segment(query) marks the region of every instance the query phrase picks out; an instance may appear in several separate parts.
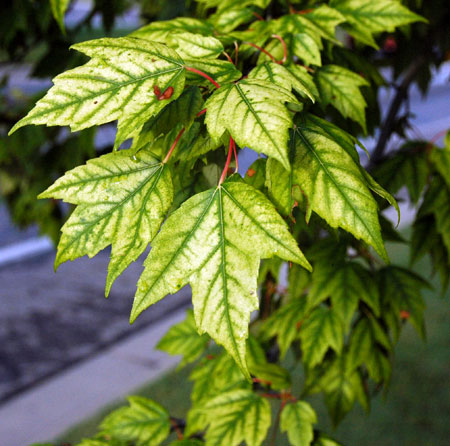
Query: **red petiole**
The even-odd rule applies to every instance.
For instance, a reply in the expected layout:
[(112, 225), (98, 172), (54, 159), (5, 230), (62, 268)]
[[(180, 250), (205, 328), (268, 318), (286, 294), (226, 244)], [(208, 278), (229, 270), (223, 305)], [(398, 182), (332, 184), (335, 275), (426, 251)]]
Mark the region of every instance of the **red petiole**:
[(164, 164), (168, 162), (172, 154), (172, 153), (176, 146), (178, 142), (185, 130), (184, 126), (178, 134), (168, 152), (166, 156), (162, 162)]
[(220, 88), (220, 85), (213, 79), (207, 74), (195, 68), (187, 66), (185, 66), (186, 71), (190, 71), (199, 75), (203, 77), (213, 84), (216, 88)]
[(229, 146), (228, 150), (228, 154), (225, 166), (223, 171), (219, 180), (218, 186), (220, 186), (224, 181), (226, 177), (231, 160), (231, 156), (233, 151), (233, 147), (234, 141), (232, 137), (230, 136)]

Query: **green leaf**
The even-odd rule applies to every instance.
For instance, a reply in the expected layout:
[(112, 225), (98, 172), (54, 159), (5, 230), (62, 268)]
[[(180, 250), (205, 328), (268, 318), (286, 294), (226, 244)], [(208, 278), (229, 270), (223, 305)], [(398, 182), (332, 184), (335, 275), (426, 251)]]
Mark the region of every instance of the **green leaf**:
[(205, 443), (203, 441), (196, 439), (184, 439), (182, 440), (178, 440), (171, 443), (170, 444), (169, 446), (203, 446)]
[[(291, 57), (294, 56), (302, 60), (305, 65), (315, 65), (319, 66), (322, 64), (320, 50), (322, 46), (315, 36), (314, 37), (306, 33), (302, 32), (302, 33), (284, 35), (284, 40), (286, 47), (287, 54)], [(265, 48), (275, 59), (282, 60), (284, 56), (284, 47), (280, 40), (271, 40)], [(271, 58), (265, 53), (261, 52), (257, 62), (272, 60)]]
[(352, 408), (359, 393), (364, 393), (363, 383), (359, 372), (350, 367), (346, 356), (342, 356), (337, 358), (328, 366), (327, 370), (320, 380), (322, 389), (325, 393), (325, 401), (334, 425), (337, 426), (344, 417)]
[(418, 21), (427, 21), (420, 16), (412, 12), (398, 1), (394, 0), (379, 0), (375, 1), (369, 0), (333, 0), (329, 5), (341, 13), (345, 18), (347, 22), (341, 26), (358, 40), (365, 44), (378, 48), (378, 47), (372, 35), (387, 31), (392, 32), (397, 27)]
[(288, 389), (292, 386), (291, 377), (288, 371), (284, 368), (276, 364), (270, 363), (265, 362), (265, 363), (254, 364), (249, 367), (251, 374), (262, 381), (262, 384), (266, 384), (270, 386), (273, 390), (281, 390)]
[(248, 79), (259, 79), (270, 82), (279, 86), (283, 87), (288, 90), (292, 90), (293, 89), (300, 94), (309, 97), (313, 103), (315, 101), (314, 94), (306, 85), (287, 68), (282, 65), (272, 62), (266, 62), (256, 66), (248, 75)]
[[(266, 169), (266, 178), (265, 185), (267, 188), (269, 197), (275, 205), (278, 211), (283, 215), (287, 216), (291, 215), (297, 198), (301, 195), (301, 189), (295, 184), (293, 171), (288, 172), (277, 160), (271, 158), (267, 160)], [(294, 140), (292, 138), (289, 143), (291, 146)], [(293, 151), (291, 148), (290, 150), (291, 154)]]
[(161, 339), (156, 346), (157, 349), (164, 351), (172, 355), (183, 355), (183, 358), (178, 367), (182, 367), (188, 363), (196, 360), (204, 351), (209, 341), (209, 337), (206, 335), (199, 335), (196, 328), (194, 317), (192, 310), (188, 310), (187, 315), (185, 320), (172, 326), (168, 331)]
[(356, 325), (352, 331), (348, 356), (348, 363), (350, 367), (356, 368), (367, 361), (373, 364), (373, 356), (377, 354), (374, 350), (380, 345), (388, 351), (392, 350), (392, 347), (387, 334), (377, 321), (372, 317), (367, 318), (363, 317)]
[(431, 153), (430, 158), (435, 167), (442, 177), (446, 182), (448, 187), (450, 188), (450, 132), (448, 132), (445, 139), (445, 148), (441, 149), (434, 147)]
[(371, 307), (375, 314), (379, 315), (380, 310), (379, 305), (379, 296), (377, 286), (369, 272), (359, 264), (355, 262), (347, 262), (336, 265), (328, 263), (324, 264), (322, 263), (316, 264), (314, 270), (312, 278), (312, 286), (308, 295), (309, 308), (313, 307), (329, 297), (331, 297), (331, 301), (334, 312), (343, 320), (346, 329), (349, 328), (354, 314), (358, 306), (359, 300), (363, 301)]
[[(25, 125), (31, 124), (62, 125), (70, 125), (72, 131), (77, 131), (91, 126), (119, 120), (115, 144), (115, 149), (125, 140), (138, 134), (146, 121), (179, 96), (183, 92), (185, 75), (184, 62), (175, 52), (162, 44), (141, 39), (126, 37), (120, 38), (104, 38), (76, 44), (71, 47), (93, 58), (86, 64), (61, 74), (54, 79), (54, 85), (29, 113), (13, 127), (10, 133)], [(173, 87), (173, 92), (168, 99), (159, 100), (153, 89), (157, 85), (162, 93)]]
[[(213, 59), (196, 59), (186, 58), (185, 61), (186, 65), (199, 70), (205, 73), (211, 77), (220, 85), (235, 81), (242, 77), (242, 73), (231, 63), (229, 61)], [(214, 88), (214, 86), (206, 79), (192, 72), (187, 72), (186, 76), (188, 83), (203, 86), (210, 88)]]
[(211, 356), (207, 357), (196, 366), (189, 377), (190, 380), (194, 381), (194, 386), (191, 394), (191, 398), (194, 404), (198, 406), (216, 396), (225, 392), (238, 388), (249, 388), (250, 384), (244, 377), (236, 363), (229, 354), (223, 353), (216, 356)]
[(295, 403), (286, 405), (281, 414), (280, 423), (281, 432), (287, 432), (289, 441), (292, 446), (310, 446), (314, 437), (313, 428), (313, 424), (317, 423), (317, 417), (311, 406), (306, 402), (302, 401), (298, 401)]
[(209, 132), (215, 139), (219, 139), (225, 131), (229, 131), (231, 135), (240, 147), (247, 146), (258, 152), (263, 153), (280, 161), (286, 169), (290, 170), (287, 152), (288, 130), (292, 125), (291, 115), (283, 103), (287, 101), (297, 102), (296, 98), (287, 90), (267, 81), (256, 79), (246, 79), (237, 83), (223, 86), (212, 94), (205, 103), (207, 110), (205, 121)]
[(436, 226), (438, 231), (441, 235), (446, 248), (448, 253), (450, 253), (450, 189), (444, 186), (440, 190), (435, 202), (434, 209), (434, 213), (436, 221)]
[(285, 15), (273, 22), (273, 30), (276, 34), (280, 34), (284, 37), (288, 34), (294, 34), (305, 33), (314, 39), (321, 49), (321, 38), (323, 38), (338, 43), (335, 37), (335, 27), (346, 20), (336, 9), (329, 8), (326, 4), (312, 10), (305, 14), (291, 14)]
[(175, 292), (187, 283), (191, 283), (196, 324), (200, 333), (207, 332), (218, 343), (224, 346), (237, 362), (243, 372), (249, 377), (245, 359), (245, 341), (247, 337), (250, 313), (258, 307), (256, 283), (260, 259), (276, 256), (299, 263), (309, 269), (309, 265), (288, 230), (287, 226), (264, 195), (243, 182), (229, 181), (220, 186), (196, 195), (188, 200), (168, 218), (161, 231), (154, 239), (151, 252), (145, 262), (145, 270), (139, 281), (131, 315), (131, 322), (147, 307), (163, 298), (166, 294)]
[(201, 156), (220, 147), (222, 145), (221, 141), (217, 141), (213, 140), (207, 131), (205, 125), (195, 122), (183, 136), (173, 152), (172, 159), (183, 161), (195, 160)]
[(323, 433), (319, 433), (318, 438), (314, 441), (313, 446), (343, 446), (343, 445), (330, 437)]
[(62, 32), (65, 34), (64, 16), (70, 2), (70, 0), (50, 0), (50, 3), (52, 11), (53, 16), (57, 22)]
[(171, 205), (173, 198), (173, 189), (169, 170), (147, 150), (143, 150), (131, 158), (125, 151), (104, 155), (68, 172), (38, 197), (41, 198), (58, 198), (78, 206), (63, 227), (55, 263), (55, 267), (66, 261), (86, 255), (92, 257), (111, 243), (112, 249), (106, 285), (106, 296), (114, 281), (128, 265), (139, 257), (156, 234)]
[(264, 324), (264, 328), (263, 332), (265, 337), (269, 338), (277, 335), (277, 342), (280, 348), (281, 356), (283, 358), (293, 341), (297, 338), (300, 327), (300, 325), (306, 314), (306, 305), (307, 301), (305, 297), (302, 297), (293, 299), (276, 310)]
[(231, 32), (239, 26), (250, 21), (255, 18), (253, 14), (253, 8), (245, 7), (245, 4), (242, 4), (242, 1), (235, 1), (229, 6), (224, 8), (220, 8), (217, 12), (209, 17), (209, 20), (219, 32), (225, 34)]
[(186, 88), (179, 97), (164, 108), (155, 116), (145, 123), (139, 136), (136, 146), (140, 147), (154, 140), (159, 135), (169, 133), (178, 123), (183, 127), (189, 127), (195, 119), (197, 113), (203, 108), (203, 99), (199, 88), (194, 86)]
[[(422, 289), (432, 289), (431, 285), (420, 276), (409, 270), (396, 266), (389, 266), (380, 270), (378, 279), (380, 290), (384, 305), (392, 307), (398, 319), (400, 319), (400, 311), (407, 311), (409, 314), (409, 319), (421, 337), (425, 338), (425, 330), (423, 316), (425, 305), (421, 292)], [(382, 311), (382, 317), (384, 312)]]
[(182, 33), (170, 34), (168, 38), (168, 45), (176, 50), (177, 52), (183, 59), (188, 58), (204, 58), (213, 59), (219, 56), (224, 50), (222, 43), (214, 37), (206, 37), (198, 34), (186, 33)]
[(331, 347), (338, 355), (341, 351), (343, 346), (344, 329), (342, 321), (334, 310), (320, 306), (314, 309), (301, 325), (300, 332), (301, 346), (303, 353), (303, 361), (310, 369), (321, 362), (326, 352)]
[(204, 404), (201, 410), (206, 414), (209, 425), (205, 438), (206, 440), (206, 446), (239, 446), (244, 440), (247, 446), (259, 446), (265, 438), (271, 422), (271, 410), (268, 401), (253, 392), (249, 390), (234, 390), (220, 395)]
[(370, 85), (367, 81), (357, 74), (343, 67), (335, 65), (326, 65), (317, 69), (315, 77), (321, 100), (321, 104), (325, 107), (330, 104), (346, 118), (349, 118), (359, 123), (366, 134), (366, 124), (365, 109), (367, 105), (365, 100), (360, 90), (360, 87)]
[(107, 416), (103, 421), (101, 425), (102, 433), (121, 440), (134, 441), (136, 445), (157, 446), (170, 434), (170, 417), (166, 410), (156, 402), (140, 396), (132, 396), (127, 398), (131, 406), (120, 408)]
[(331, 227), (341, 227), (355, 236), (373, 246), (378, 253), (384, 260), (388, 260), (381, 236), (381, 231), (378, 219), (378, 207), (373, 197), (366, 186), (366, 181), (359, 167), (348, 153), (339, 143), (313, 130), (309, 129), (307, 125), (298, 125), (293, 134), (296, 148), (295, 157), (292, 164), (294, 181), (301, 189), (306, 196), (308, 201), (307, 222), (313, 211), (326, 220)]
[(384, 160), (373, 172), (375, 179), (390, 192), (395, 194), (403, 185), (406, 185), (412, 202), (417, 203), (427, 182), (429, 172), (429, 168), (425, 151), (420, 150), (424, 147), (423, 143), (415, 142), (411, 142), (406, 144), (390, 158)]
[(171, 20), (161, 21), (155, 21), (133, 32), (130, 36), (161, 42), (165, 42), (173, 34), (189, 32), (187, 33), (199, 34), (205, 36), (210, 36), (214, 31), (214, 27), (209, 23), (203, 20), (187, 17), (179, 17)]

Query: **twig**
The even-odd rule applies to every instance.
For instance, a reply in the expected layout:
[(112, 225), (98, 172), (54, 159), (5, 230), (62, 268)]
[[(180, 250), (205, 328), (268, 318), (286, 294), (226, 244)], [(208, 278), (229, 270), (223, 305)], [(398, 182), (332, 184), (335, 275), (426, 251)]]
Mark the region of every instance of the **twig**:
[(403, 102), (408, 96), (408, 90), (410, 85), (426, 61), (426, 58), (422, 53), (412, 62), (407, 70), (401, 83), (398, 87), (395, 97), (391, 103), (386, 117), (381, 128), (381, 132), (376, 146), (371, 155), (371, 160), (368, 167), (368, 170), (372, 169), (382, 158), (387, 144), (393, 132), (396, 119), (399, 110)]

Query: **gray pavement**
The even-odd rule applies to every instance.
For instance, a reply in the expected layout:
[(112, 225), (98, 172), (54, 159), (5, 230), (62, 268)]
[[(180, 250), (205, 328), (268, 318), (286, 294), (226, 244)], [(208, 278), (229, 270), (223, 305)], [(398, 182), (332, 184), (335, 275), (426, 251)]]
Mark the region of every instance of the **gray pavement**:
[(142, 272), (142, 263), (136, 262), (116, 281), (108, 299), (103, 296), (109, 253), (105, 251), (92, 259), (83, 258), (62, 265), (55, 275), (53, 271), (54, 253), (6, 267), (0, 268), (0, 406), (33, 386), (78, 363), (87, 359), (128, 336), (136, 333), (178, 308), (186, 306), (189, 301), (189, 293), (168, 297), (142, 314), (133, 326), (129, 326), (128, 319), (137, 280)]

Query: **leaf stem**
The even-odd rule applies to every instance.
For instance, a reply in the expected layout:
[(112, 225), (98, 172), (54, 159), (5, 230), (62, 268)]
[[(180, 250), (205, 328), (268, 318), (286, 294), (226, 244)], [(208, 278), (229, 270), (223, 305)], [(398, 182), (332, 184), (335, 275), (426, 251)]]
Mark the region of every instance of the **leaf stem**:
[(220, 85), (212, 78), (207, 74), (195, 68), (187, 66), (183, 67), (188, 71), (190, 71), (199, 75), (203, 77), (213, 84), (216, 88), (220, 88)]
[(238, 61), (239, 50), (239, 46), (237, 42), (238, 41), (234, 41), (235, 51), (235, 63), (233, 64), (237, 65)]
[[(176, 432), (178, 440), (182, 440), (183, 438), (183, 433), (181, 429), (182, 426), (183, 428), (184, 422), (183, 420), (178, 420), (172, 417), (170, 417), (170, 423), (172, 427), (172, 430)], [(182, 421), (182, 423), (179, 422)]]
[(283, 47), (283, 57), (280, 62), (279, 60), (278, 62), (279, 64), (283, 64), (286, 62), (287, 58), (287, 48), (286, 44), (284, 40), (280, 35), (274, 34), (273, 33), (272, 37), (280, 41)]
[(222, 54), (225, 55), (225, 56), (229, 62), (233, 64), (234, 66), (234, 63), (229, 54), (225, 51), (223, 51)]
[(275, 63), (279, 63), (272, 54), (263, 48), (251, 42), (242, 42), (242, 45), (248, 45), (253, 47), (257, 49), (265, 54)]
[(185, 128), (184, 126), (178, 134), (168, 152), (166, 156), (162, 162), (164, 164), (168, 162), (172, 154), (172, 153), (178, 142), (185, 130)]
[(229, 166), (231, 160), (231, 156), (233, 151), (233, 147), (234, 141), (232, 137), (230, 136), (229, 146), (228, 150), (228, 154), (225, 166), (223, 171), (219, 180), (218, 186), (220, 186), (224, 181), (226, 177)]
[(198, 117), (199, 116), (204, 115), (202, 114), (206, 113), (207, 109), (206, 108), (198, 112), (196, 116)]

